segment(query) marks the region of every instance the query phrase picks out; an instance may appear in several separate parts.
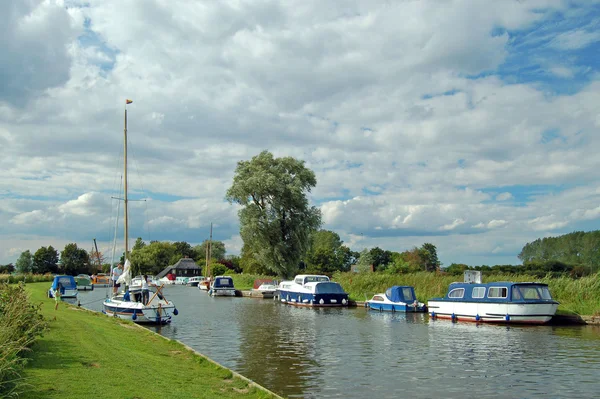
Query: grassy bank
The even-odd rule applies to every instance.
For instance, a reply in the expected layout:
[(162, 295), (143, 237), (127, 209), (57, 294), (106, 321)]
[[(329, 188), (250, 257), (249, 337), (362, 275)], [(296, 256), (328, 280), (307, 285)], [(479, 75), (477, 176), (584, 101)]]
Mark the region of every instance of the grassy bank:
[[(349, 294), (352, 299), (362, 301), (366, 298), (370, 299), (372, 295), (383, 292), (392, 285), (410, 285), (415, 287), (416, 295), (420, 301), (425, 302), (431, 298), (445, 295), (449, 284), (456, 281), (462, 281), (462, 276), (457, 276), (420, 272), (421, 273), (391, 275), (386, 273), (335, 273), (332, 280), (340, 283)], [(484, 282), (503, 281), (536, 281), (547, 283), (554, 298), (560, 302), (559, 311), (576, 313), (582, 315), (589, 315), (600, 314), (600, 274), (593, 275), (577, 279), (565, 277), (555, 278), (534, 278), (524, 275), (500, 274), (483, 274)]]
[(31, 385), (31, 390), (20, 398), (80, 398), (84, 397), (121, 398), (270, 398), (276, 397), (234, 375), (229, 371), (196, 354), (178, 342), (167, 340), (129, 322), (107, 317), (100, 313), (95, 313), (61, 303), (55, 311), (54, 301), (46, 298), (47, 283), (35, 283), (26, 285), (33, 302), (42, 302), (42, 312), (49, 322), (49, 330), (33, 347), (33, 353), (23, 375)]

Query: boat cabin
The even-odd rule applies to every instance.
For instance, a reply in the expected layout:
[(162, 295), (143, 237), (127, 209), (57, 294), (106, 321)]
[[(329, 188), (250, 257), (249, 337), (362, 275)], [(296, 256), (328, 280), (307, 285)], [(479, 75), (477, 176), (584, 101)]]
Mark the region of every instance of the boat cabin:
[(233, 279), (229, 276), (216, 276), (213, 283), (213, 288), (234, 288), (234, 286)]
[(73, 276), (65, 275), (61, 275), (59, 276), (55, 276), (52, 285), (52, 289), (56, 291), (61, 291), (64, 295), (65, 290), (76, 290), (77, 288), (75, 280)]
[(529, 282), (522, 283), (508, 282), (494, 282), (483, 284), (461, 283), (452, 283), (449, 287), (448, 291), (444, 299), (445, 301), (468, 302), (520, 302), (524, 303), (554, 301), (546, 284)]
[[(403, 302), (404, 303), (412, 303), (417, 300), (413, 286), (393, 286), (385, 291), (385, 295), (389, 301), (397, 303)], [(381, 295), (377, 295), (373, 297), (372, 301), (383, 301), (386, 299)]]
[(295, 283), (300, 285), (304, 285), (308, 283), (319, 282), (329, 282), (330, 280), (328, 276), (322, 275), (297, 275), (294, 280)]

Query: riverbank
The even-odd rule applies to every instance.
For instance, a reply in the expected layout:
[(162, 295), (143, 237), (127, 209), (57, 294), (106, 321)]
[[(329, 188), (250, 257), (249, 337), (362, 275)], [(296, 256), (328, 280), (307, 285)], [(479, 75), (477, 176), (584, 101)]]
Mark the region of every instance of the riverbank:
[(166, 339), (144, 328), (127, 321), (116, 319), (61, 302), (55, 311), (54, 302), (45, 296), (49, 283), (33, 283), (26, 286), (33, 303), (42, 303), (42, 313), (49, 322), (49, 329), (32, 348), (31, 358), (23, 374), (31, 386), (31, 390), (19, 397), (24, 398), (79, 398), (84, 397), (127, 398), (277, 398), (278, 396), (195, 352), (190, 348), (176, 341)]

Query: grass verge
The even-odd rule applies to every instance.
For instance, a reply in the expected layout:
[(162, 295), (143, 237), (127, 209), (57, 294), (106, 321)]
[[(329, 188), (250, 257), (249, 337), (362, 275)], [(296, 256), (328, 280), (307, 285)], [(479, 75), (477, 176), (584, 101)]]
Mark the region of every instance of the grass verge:
[(59, 398), (63, 399), (88, 397), (113, 398), (275, 398), (276, 396), (235, 375), (230, 371), (197, 354), (177, 341), (167, 340), (128, 321), (124, 321), (62, 303), (55, 310), (54, 301), (46, 298), (47, 283), (35, 283), (26, 285), (33, 303), (42, 303), (42, 313), (49, 322), (49, 330), (34, 344), (30, 361), (23, 373), (32, 389), (19, 397), (24, 398)]

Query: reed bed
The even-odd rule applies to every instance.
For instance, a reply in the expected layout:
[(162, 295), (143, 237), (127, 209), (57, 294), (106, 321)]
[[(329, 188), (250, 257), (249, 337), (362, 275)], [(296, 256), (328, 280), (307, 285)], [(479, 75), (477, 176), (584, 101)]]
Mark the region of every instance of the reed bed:
[[(438, 273), (421, 272), (406, 274), (366, 273), (338, 273), (333, 274), (333, 280), (341, 284), (354, 300), (362, 301), (371, 298), (374, 294), (384, 292), (388, 288), (394, 285), (409, 285), (415, 287), (417, 298), (424, 303), (431, 298), (444, 296), (450, 283), (457, 281), (462, 281), (462, 277)], [(551, 293), (556, 300), (560, 302), (559, 311), (575, 313), (581, 315), (600, 315), (600, 273), (576, 279), (569, 277), (554, 277), (548, 276), (540, 278), (519, 274), (487, 274), (483, 273), (483, 282), (508, 281), (522, 282), (529, 281), (535, 281), (548, 284)]]
[(16, 397), (24, 390), (27, 385), (21, 376), (21, 372), (26, 360), (24, 356), (38, 336), (40, 336), (47, 326), (40, 312), (40, 305), (31, 305), (23, 284), (15, 285), (10, 285), (3, 283), (0, 287), (0, 397)]

